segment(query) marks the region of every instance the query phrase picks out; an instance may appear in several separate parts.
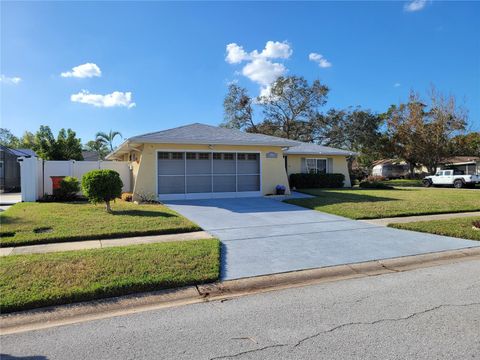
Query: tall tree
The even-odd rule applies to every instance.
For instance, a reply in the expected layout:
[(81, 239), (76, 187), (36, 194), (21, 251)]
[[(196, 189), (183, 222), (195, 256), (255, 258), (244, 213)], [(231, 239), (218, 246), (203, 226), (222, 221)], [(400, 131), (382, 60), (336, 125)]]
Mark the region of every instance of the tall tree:
[(224, 100), (224, 121), (221, 126), (229, 128), (239, 129), (251, 132), (259, 132), (253, 120), (252, 98), (248, 94), (246, 89), (235, 84), (230, 84)]
[(453, 96), (446, 97), (432, 89), (430, 94), (431, 102), (430, 109), (420, 98), (418, 94), (411, 92), (408, 103), (397, 106), (392, 105), (385, 115), (387, 122), (387, 133), (393, 145), (396, 154), (411, 165), (411, 175), (415, 174), (413, 168), (424, 164), (432, 174), (442, 159), (449, 155), (449, 141), (457, 133), (465, 129), (466, 123), (466, 113), (462, 108), (458, 107)]
[(454, 156), (473, 156), (480, 157), (480, 132), (470, 132), (470, 133), (458, 135), (453, 137), (450, 141), (449, 146), (449, 153)]
[(100, 159), (103, 160), (108, 153), (110, 152), (109, 149), (105, 143), (105, 142), (98, 140), (92, 140), (87, 142), (84, 146), (84, 150), (94, 152), (98, 154)]
[(81, 144), (81, 140), (76, 137), (76, 133), (70, 129), (61, 129), (56, 140), (49, 126), (40, 126), (40, 128), (35, 135), (35, 145), (34, 149), (40, 157), (46, 160), (83, 160)]
[(2, 145), (11, 148), (18, 148), (19, 143), (19, 139), (8, 129), (4, 128), (0, 128), (0, 145)]
[(35, 147), (35, 136), (32, 132), (26, 131), (24, 133), (19, 140), (19, 148), (32, 149)]
[(109, 146), (111, 153), (114, 149), (113, 144), (115, 138), (118, 136), (122, 137), (122, 134), (119, 132), (110, 130), (109, 133), (101, 132), (97, 132), (96, 135), (96, 140), (102, 141)]
[(305, 141), (312, 141), (312, 129), (318, 116), (320, 107), (326, 103), (326, 99), (329, 89), (318, 80), (316, 80), (310, 85), (304, 77), (294, 76), (280, 77), (272, 83), (270, 90), (267, 94), (263, 95), (258, 98), (258, 103), (262, 106), (265, 119), (264, 121), (270, 124), (275, 130), (276, 135), (290, 139)]

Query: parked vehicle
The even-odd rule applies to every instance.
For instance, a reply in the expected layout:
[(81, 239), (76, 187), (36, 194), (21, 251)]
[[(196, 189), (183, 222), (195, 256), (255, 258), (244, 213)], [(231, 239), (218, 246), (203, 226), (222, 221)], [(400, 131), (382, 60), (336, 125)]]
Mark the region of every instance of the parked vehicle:
[(480, 175), (465, 175), (463, 171), (451, 169), (447, 170), (439, 170), (435, 175), (426, 177), (422, 180), (422, 184), (426, 187), (435, 186), (452, 186), (452, 185), (456, 188), (470, 187), (474, 187), (476, 184), (480, 184)]

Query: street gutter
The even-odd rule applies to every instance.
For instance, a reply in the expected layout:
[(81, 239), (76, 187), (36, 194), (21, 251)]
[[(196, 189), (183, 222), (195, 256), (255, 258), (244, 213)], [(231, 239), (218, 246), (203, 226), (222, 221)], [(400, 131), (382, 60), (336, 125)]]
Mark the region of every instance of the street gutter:
[(254, 277), (180, 288), (118, 297), (79, 303), (42, 308), (0, 315), (0, 335), (12, 334), (101, 319), (190, 304), (212, 301), (222, 301), (241, 296), (343, 280), (375, 276), (413, 270), (421, 268), (443, 265), (468, 260), (480, 260), (480, 247), (473, 247), (464, 249), (356, 263)]

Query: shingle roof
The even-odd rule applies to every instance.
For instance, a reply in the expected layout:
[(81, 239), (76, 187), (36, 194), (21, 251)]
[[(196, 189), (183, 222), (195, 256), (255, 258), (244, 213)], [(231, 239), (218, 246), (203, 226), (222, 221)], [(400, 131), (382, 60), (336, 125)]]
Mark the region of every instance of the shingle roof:
[(320, 155), (341, 155), (348, 156), (355, 155), (355, 152), (334, 148), (320, 145), (312, 143), (297, 142), (297, 145), (289, 148), (288, 150), (284, 151), (284, 154), (291, 155), (298, 154), (315, 155), (319, 154)]
[(4, 151), (6, 151), (18, 157), (35, 157), (38, 155), (31, 149), (12, 149), (2, 145), (1, 148)]
[(275, 146), (287, 147), (296, 145), (298, 142), (286, 139), (260, 134), (248, 133), (238, 130), (219, 127), (197, 123), (188, 125), (162, 131), (149, 133), (133, 137), (128, 139), (129, 142), (150, 143), (194, 144), (241, 145), (252, 145)]

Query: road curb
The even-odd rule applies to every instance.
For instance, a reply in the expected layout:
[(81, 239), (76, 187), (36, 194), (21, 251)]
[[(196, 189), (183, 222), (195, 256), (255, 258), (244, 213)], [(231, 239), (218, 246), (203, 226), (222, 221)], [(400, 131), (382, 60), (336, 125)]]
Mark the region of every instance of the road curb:
[(480, 247), (473, 247), (464, 249), (364, 262), (261, 276), (167, 290), (130, 295), (93, 301), (30, 310), (8, 314), (0, 315), (0, 335), (29, 331), (87, 321), (131, 314), (150, 310), (231, 298), (247, 295), (328, 282), (388, 274), (441, 265), (466, 260), (480, 260)]

